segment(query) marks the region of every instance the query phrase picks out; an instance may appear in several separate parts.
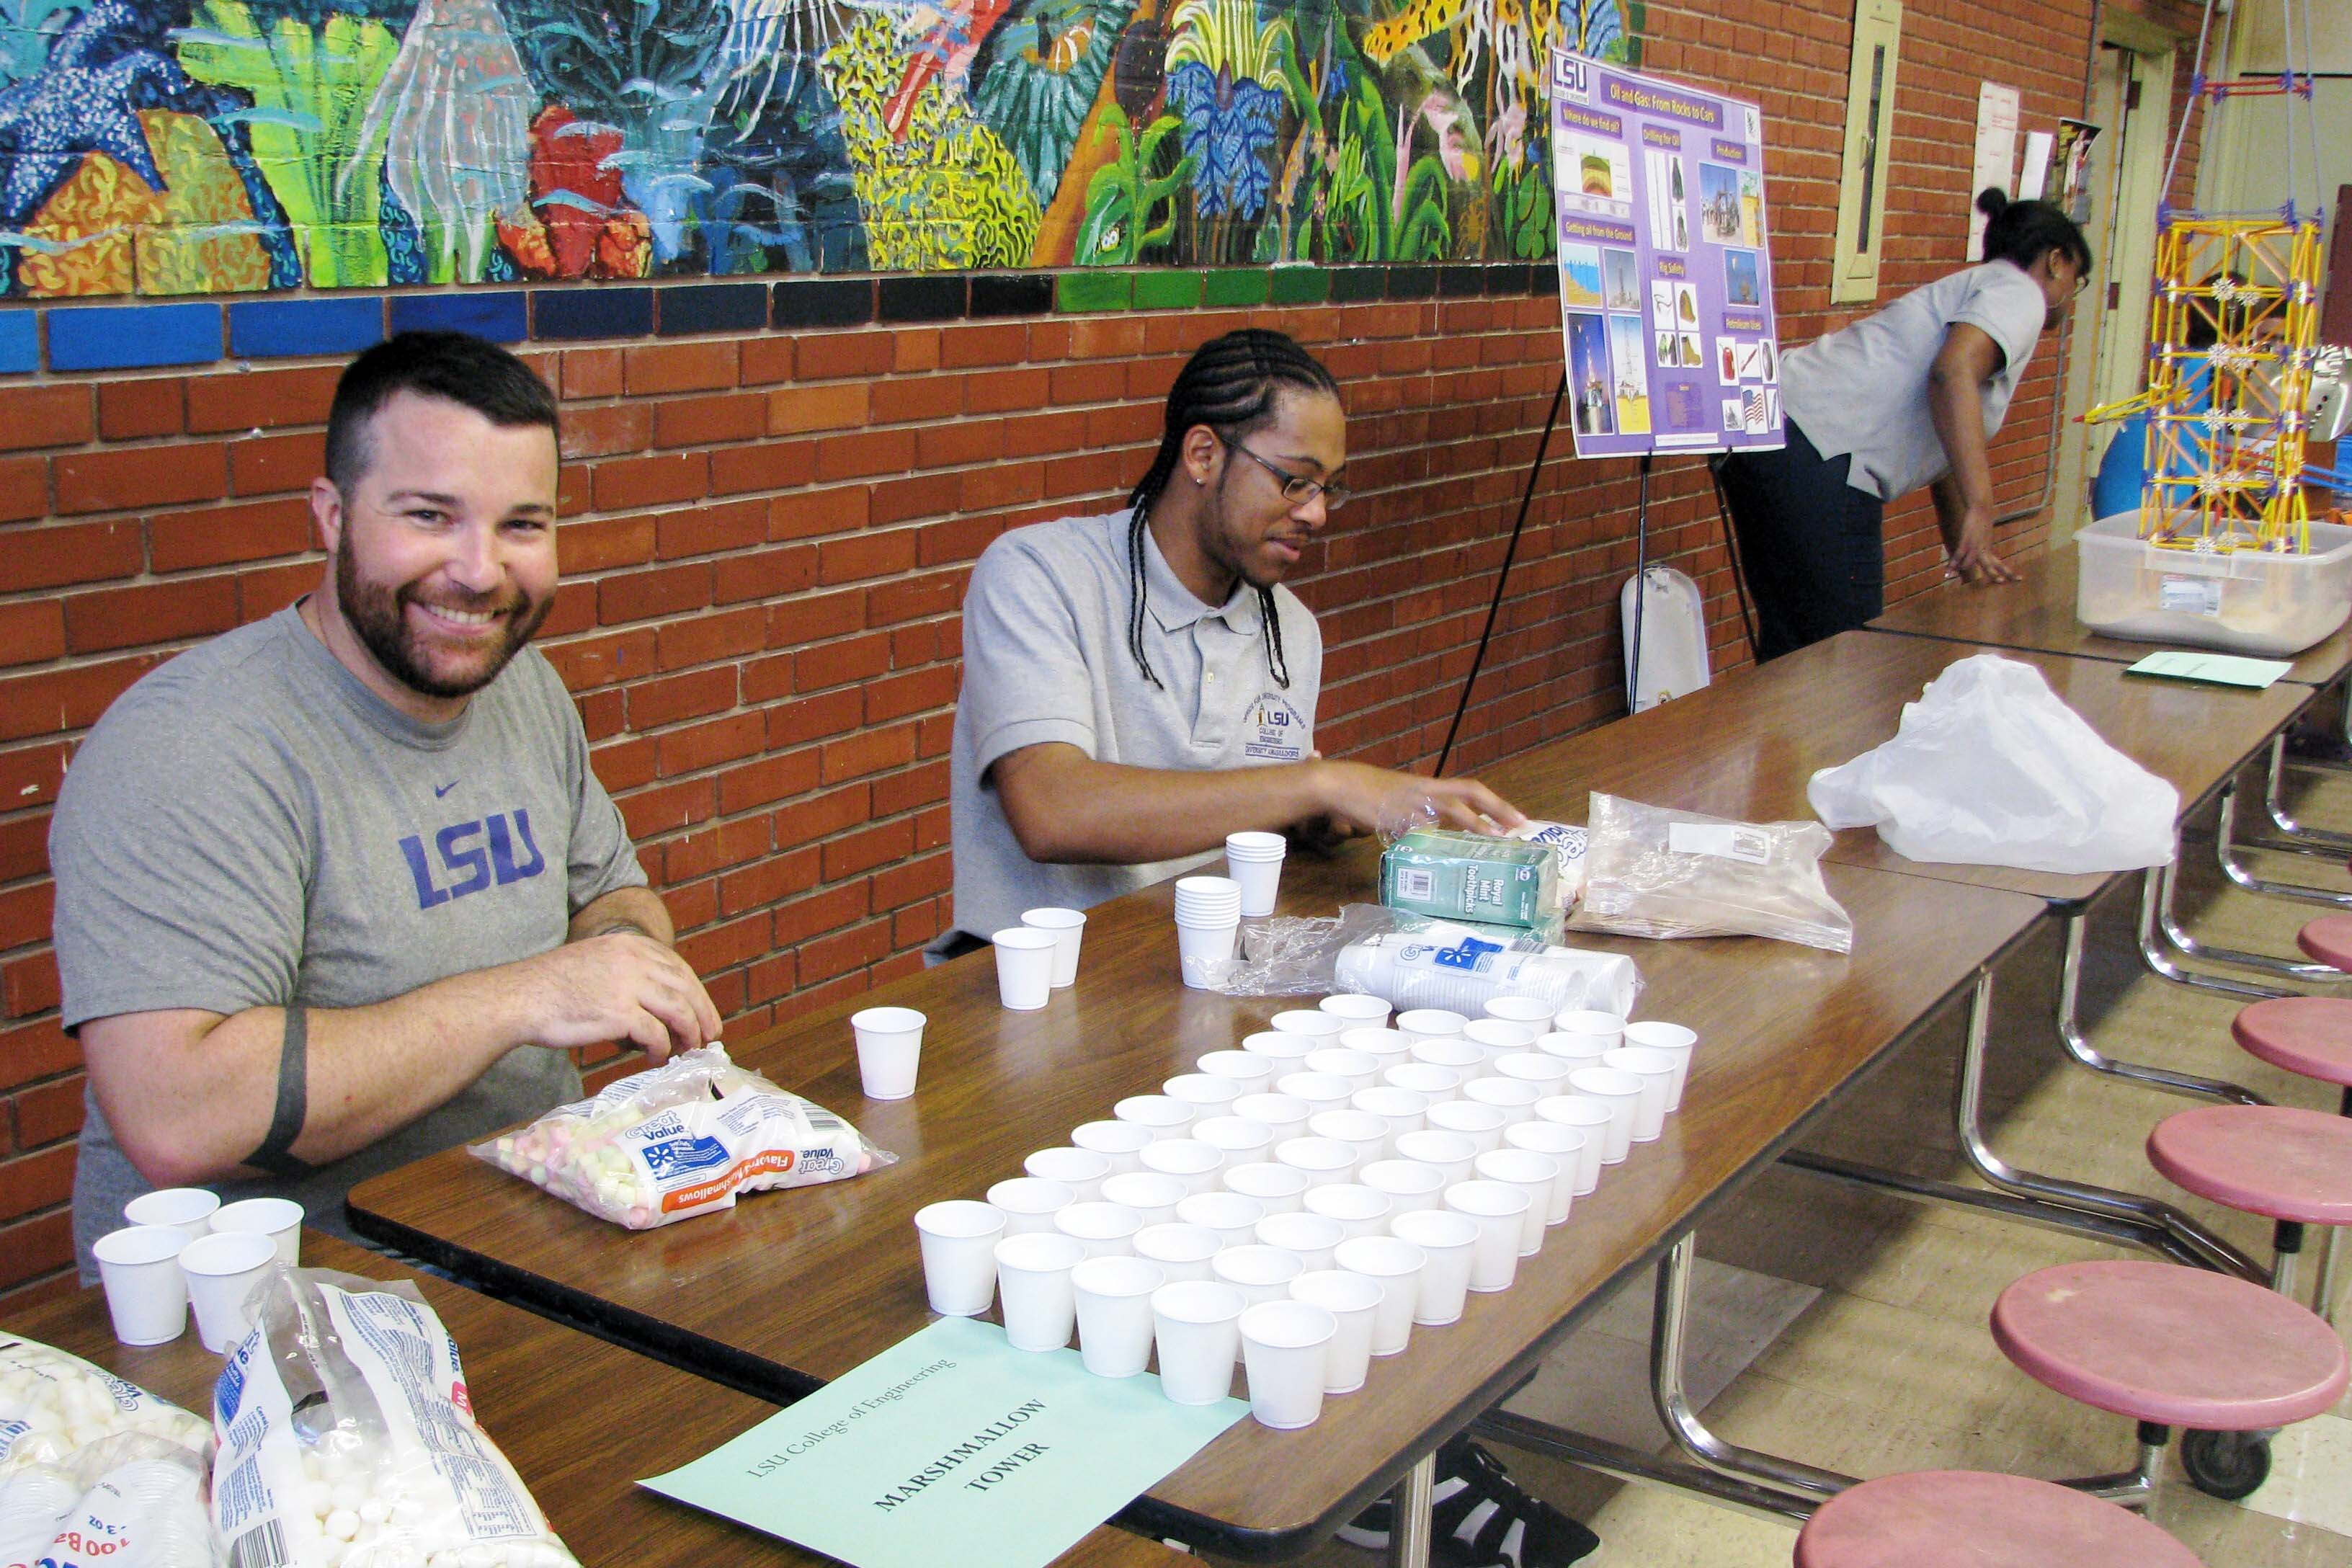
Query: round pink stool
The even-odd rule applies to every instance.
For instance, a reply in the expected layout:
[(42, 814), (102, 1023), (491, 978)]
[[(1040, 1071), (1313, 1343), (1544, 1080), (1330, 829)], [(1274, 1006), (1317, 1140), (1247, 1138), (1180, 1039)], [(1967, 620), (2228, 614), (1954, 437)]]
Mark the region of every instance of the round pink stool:
[(2297, 945), (2308, 957), (2339, 969), (2352, 972), (2352, 913), (2321, 916), (2306, 923), (2297, 932)]
[(2325, 1082), (2352, 1086), (2352, 998), (2291, 996), (2256, 1002), (2238, 1011), (2231, 1028), (2237, 1044), (2253, 1057), (2290, 1071)]
[(2171, 1425), (2194, 1429), (2182, 1455), (2199, 1489), (2219, 1496), (2243, 1496), (2256, 1489), (2269, 1469), (2266, 1435), (2271, 1430), (2326, 1411), (2341, 1395), (2352, 1373), (2344, 1346), (2326, 1321), (2292, 1300), (2243, 1280), (2162, 1262), (2099, 1261), (2061, 1265), (2032, 1272), (2002, 1291), (1992, 1309), (1990, 1327), (1998, 1346), (2020, 1369), (2061, 1394), (2139, 1422), (2144, 1460), (2168, 1441)]
[(1833, 1496), (1816, 1510), (1797, 1539), (1795, 1568), (2053, 1568), (2056, 1565), (2132, 1564), (2134, 1568), (2199, 1568), (2200, 1559), (2172, 1536), (2121, 1507), (2053, 1483), (2009, 1475), (1969, 1471), (1924, 1471), (1890, 1476), (1861, 1483)]

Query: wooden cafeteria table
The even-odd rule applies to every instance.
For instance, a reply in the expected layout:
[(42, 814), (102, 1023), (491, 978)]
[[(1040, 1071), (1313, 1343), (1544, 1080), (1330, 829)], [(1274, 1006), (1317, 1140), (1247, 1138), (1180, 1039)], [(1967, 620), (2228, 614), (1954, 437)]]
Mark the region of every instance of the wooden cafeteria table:
[[(773, 1405), (453, 1284), (313, 1230), (305, 1230), (302, 1264), (418, 1286), (457, 1344), (478, 1418), (515, 1467), (557, 1531), (585, 1568), (705, 1568), (713, 1563), (823, 1568), (828, 1560), (644, 1489), (635, 1481), (687, 1463), (775, 1413)], [(205, 1350), (193, 1326), (177, 1341), (153, 1347), (123, 1347), (112, 1335), (102, 1291), (93, 1288), (6, 1316), (0, 1337), (20, 1336), (70, 1352), (207, 1419), (222, 1359)], [(1057, 1561), (1061, 1568), (1173, 1568), (1182, 1557), (1157, 1541), (1101, 1526)]]
[[(1207, 1050), (1230, 1047), (1291, 1001), (1188, 991), (1179, 975), (1168, 883), (1091, 910), (1076, 985), (1033, 1014), (999, 1006), (991, 953), (980, 952), (731, 1044), (736, 1058), (848, 1117), (900, 1163), (853, 1181), (747, 1199), (730, 1212), (628, 1234), (454, 1150), (362, 1184), (351, 1194), (350, 1218), (360, 1231), (533, 1305), (766, 1396), (786, 1401), (852, 1369), (928, 1322), (911, 1215), (927, 1202), (973, 1196), (1127, 1095), (1151, 1090)], [(1635, 955), (1647, 984), (1643, 1011), (1688, 1023), (1703, 1038), (1683, 1108), (1659, 1142), (1636, 1147), (1501, 1295), (1475, 1298), (1459, 1326), (1419, 1331), (1406, 1353), (1377, 1363), (1363, 1391), (1331, 1401), (1313, 1429), (1281, 1434), (1245, 1420), (1155, 1486), (1124, 1518), (1229, 1556), (1258, 1560), (1297, 1555), (1334, 1530), (1524, 1378), (1607, 1291), (1653, 1263), (1748, 1176), (1781, 1153), (1821, 1111), (2026, 935), (2044, 906), (1999, 889), (1945, 885), (1841, 864), (1827, 878), (1861, 932), (1853, 957), (1770, 942), (1590, 942)], [(884, 1104), (862, 1099), (846, 1014), (878, 1003), (915, 1006), (929, 1016), (921, 1084), (912, 1100)], [(1318, 915), (1373, 896), (1376, 847), (1360, 842), (1330, 861), (1295, 858), (1283, 879), (1286, 912)], [(1565, 804), (1565, 787), (1530, 807)]]

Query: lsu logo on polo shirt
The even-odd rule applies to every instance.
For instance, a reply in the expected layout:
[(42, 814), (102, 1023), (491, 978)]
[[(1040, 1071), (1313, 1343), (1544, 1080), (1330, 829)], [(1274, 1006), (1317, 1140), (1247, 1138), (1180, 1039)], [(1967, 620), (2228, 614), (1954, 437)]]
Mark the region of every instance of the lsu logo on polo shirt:
[(537, 877), (545, 869), (546, 859), (534, 842), (526, 809), (518, 809), (451, 824), (431, 834), (429, 854), (425, 835), (410, 835), (398, 841), (412, 877), (420, 910), (491, 888)]
[(1248, 758), (1284, 762), (1300, 762), (1306, 757), (1309, 727), (1297, 709), (1276, 691), (1265, 691), (1257, 700), (1249, 717), (1253, 736), (1244, 745), (1244, 753)]

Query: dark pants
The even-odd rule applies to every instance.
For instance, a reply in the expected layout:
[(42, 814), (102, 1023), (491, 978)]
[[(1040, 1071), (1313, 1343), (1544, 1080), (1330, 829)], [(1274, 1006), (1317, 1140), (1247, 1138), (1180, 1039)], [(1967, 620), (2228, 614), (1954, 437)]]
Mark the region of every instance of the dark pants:
[(1846, 483), (1850, 457), (1824, 459), (1792, 420), (1785, 426), (1788, 446), (1778, 451), (1732, 452), (1718, 468), (1758, 622), (1758, 658), (1764, 661), (1867, 623), (1884, 609), (1883, 502)]

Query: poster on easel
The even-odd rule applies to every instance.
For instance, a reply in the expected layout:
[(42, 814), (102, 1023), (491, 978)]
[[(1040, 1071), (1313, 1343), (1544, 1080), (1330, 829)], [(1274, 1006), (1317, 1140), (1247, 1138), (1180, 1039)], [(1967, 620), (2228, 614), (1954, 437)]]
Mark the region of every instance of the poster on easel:
[(1579, 458), (1780, 447), (1784, 442), (1763, 175), (1762, 119), (1756, 106), (1556, 49), (1551, 61), (1550, 104), (1558, 249), (1572, 430)]

